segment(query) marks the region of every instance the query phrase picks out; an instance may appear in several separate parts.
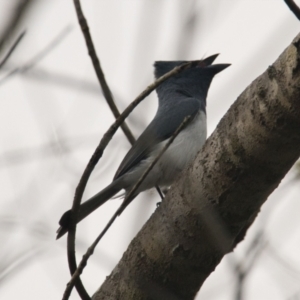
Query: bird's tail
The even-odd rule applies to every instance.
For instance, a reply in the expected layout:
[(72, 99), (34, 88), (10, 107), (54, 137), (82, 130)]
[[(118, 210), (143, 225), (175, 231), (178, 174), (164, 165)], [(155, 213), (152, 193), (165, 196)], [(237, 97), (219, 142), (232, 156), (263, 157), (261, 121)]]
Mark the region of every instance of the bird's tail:
[[(88, 200), (82, 204), (80, 206), (77, 219), (77, 223), (78, 223), (99, 207), (116, 194), (122, 189), (122, 187), (120, 183), (120, 178), (119, 178), (115, 180), (109, 185), (101, 191)], [(71, 214), (71, 210), (67, 210), (62, 216), (59, 222), (60, 227), (57, 231), (57, 236), (56, 238), (58, 239), (65, 234), (68, 230), (70, 222)]]

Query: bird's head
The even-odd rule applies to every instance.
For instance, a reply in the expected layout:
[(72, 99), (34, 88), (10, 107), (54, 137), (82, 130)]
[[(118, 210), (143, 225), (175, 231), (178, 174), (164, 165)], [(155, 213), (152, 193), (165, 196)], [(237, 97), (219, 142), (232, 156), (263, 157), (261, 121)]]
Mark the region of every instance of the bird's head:
[[(181, 90), (191, 94), (192, 97), (200, 98), (205, 99), (210, 85), (214, 76), (223, 70), (227, 68), (231, 64), (219, 64), (211, 65), (218, 55), (219, 54), (215, 54), (202, 60), (193, 61), (191, 68), (185, 70), (163, 82), (157, 89), (158, 95), (161, 96), (165, 93), (169, 93), (173, 91)], [(155, 77), (158, 78), (162, 76), (176, 67), (188, 62), (189, 61), (156, 61), (154, 65), (155, 71)]]

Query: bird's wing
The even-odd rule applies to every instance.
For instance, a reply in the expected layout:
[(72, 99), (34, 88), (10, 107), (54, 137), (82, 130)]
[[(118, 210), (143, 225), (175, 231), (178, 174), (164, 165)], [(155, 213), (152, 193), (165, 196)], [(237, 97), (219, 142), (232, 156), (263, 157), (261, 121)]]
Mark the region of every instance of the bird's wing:
[(171, 137), (172, 135), (181, 124), (186, 116), (190, 116), (194, 117), (201, 107), (201, 102), (195, 98), (189, 97), (190, 98), (184, 97), (184, 99), (176, 99), (175, 103), (170, 103), (167, 109), (163, 110), (163, 113), (160, 108), (152, 121), (140, 136), (124, 158), (115, 175), (114, 180), (123, 175), (136, 166), (142, 161), (148, 158), (155, 146), (161, 142)]

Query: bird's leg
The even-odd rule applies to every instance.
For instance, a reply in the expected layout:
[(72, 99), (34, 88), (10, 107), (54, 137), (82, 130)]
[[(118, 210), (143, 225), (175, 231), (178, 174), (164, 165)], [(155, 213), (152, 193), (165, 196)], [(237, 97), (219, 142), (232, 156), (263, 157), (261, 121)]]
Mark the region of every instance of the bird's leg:
[[(158, 187), (160, 186), (156, 186), (156, 189), (161, 198), (162, 201), (164, 199), (164, 195), (160, 188)], [(156, 207), (159, 207), (161, 203), (161, 201), (156, 203)]]

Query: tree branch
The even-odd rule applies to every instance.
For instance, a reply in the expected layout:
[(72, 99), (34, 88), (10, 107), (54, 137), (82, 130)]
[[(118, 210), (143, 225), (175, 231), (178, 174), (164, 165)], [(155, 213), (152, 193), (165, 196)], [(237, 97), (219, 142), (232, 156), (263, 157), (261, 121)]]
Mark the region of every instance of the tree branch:
[[(300, 149), (300, 33), (273, 65), (253, 82), (241, 95), (222, 119), (213, 134), (207, 141), (193, 164), (170, 189), (165, 199), (134, 239), (118, 264), (93, 297), (94, 300), (101, 299), (156, 299), (193, 299), (206, 279), (219, 263), (225, 254), (231, 251), (245, 236), (247, 230), (252, 224), (262, 205), (279, 184), (282, 179), (299, 157)], [(167, 293), (171, 298), (161, 298)]]
[(300, 19), (300, 9), (293, 0), (284, 0), (287, 5), (297, 18), (299, 21)]

